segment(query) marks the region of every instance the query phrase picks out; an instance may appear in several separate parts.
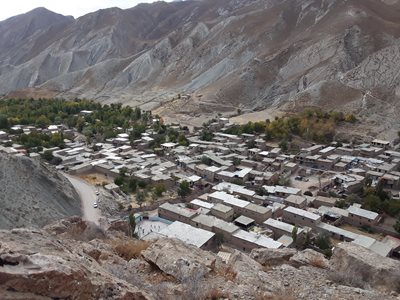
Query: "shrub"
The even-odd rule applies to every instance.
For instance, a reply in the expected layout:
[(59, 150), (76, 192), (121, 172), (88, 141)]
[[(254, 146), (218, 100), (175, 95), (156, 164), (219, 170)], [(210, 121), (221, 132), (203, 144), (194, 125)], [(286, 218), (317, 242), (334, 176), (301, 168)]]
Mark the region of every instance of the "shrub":
[(114, 243), (114, 251), (122, 258), (128, 261), (129, 261), (134, 258), (138, 258), (140, 256), (141, 252), (145, 250), (149, 247), (151, 243), (147, 241), (135, 240), (131, 240), (127, 241), (118, 241)]

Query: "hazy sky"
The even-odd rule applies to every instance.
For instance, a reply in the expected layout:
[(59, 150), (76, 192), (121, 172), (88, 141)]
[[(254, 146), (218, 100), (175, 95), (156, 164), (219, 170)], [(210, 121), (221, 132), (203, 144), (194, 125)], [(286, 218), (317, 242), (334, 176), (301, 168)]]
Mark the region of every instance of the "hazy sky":
[(27, 12), (37, 7), (45, 7), (50, 10), (65, 15), (71, 15), (75, 17), (78, 17), (87, 13), (95, 11), (99, 9), (112, 7), (129, 8), (141, 3), (147, 3), (154, 2), (154, 0), (3, 0), (0, 7), (0, 20), (3, 20), (13, 16)]

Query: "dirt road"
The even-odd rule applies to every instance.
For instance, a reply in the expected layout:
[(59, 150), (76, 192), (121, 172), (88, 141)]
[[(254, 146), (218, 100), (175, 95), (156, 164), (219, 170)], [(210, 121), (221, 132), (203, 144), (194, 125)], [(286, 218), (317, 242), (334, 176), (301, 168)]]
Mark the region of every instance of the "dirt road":
[(88, 221), (93, 222), (98, 225), (100, 225), (99, 222), (101, 215), (99, 208), (94, 208), (93, 206), (94, 202), (97, 202), (95, 193), (96, 191), (94, 187), (82, 180), (78, 178), (65, 174), (65, 175), (69, 180), (74, 187), (81, 198), (83, 214), (84, 219)]

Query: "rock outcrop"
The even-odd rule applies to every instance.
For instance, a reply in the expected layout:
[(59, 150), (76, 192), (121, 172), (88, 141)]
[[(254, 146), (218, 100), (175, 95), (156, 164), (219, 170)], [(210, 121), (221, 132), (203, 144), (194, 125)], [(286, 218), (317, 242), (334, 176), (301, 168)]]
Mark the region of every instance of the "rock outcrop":
[[(232, 252), (229, 261), (225, 263), (216, 254), (202, 250), (174, 239), (160, 239), (150, 244), (130, 240), (121, 233), (117, 238), (117, 231), (107, 232), (92, 230), (89, 224), (77, 218), (69, 218), (58, 222), (43, 229), (15, 229), (10, 231), (0, 230), (0, 299), (127, 299), (249, 299), (303, 299), (312, 300), (361, 299), (392, 300), (396, 299), (396, 279), (398, 283), (398, 262), (382, 260), (369, 253), (358, 252), (351, 244), (340, 245), (331, 262), (324, 259), (322, 265), (320, 254), (307, 250), (298, 252), (294, 250), (254, 250), (252, 255), (264, 264), (259, 263), (246, 254), (228, 248), (224, 250)], [(345, 270), (348, 274), (354, 269), (355, 273), (361, 271), (362, 276), (368, 274), (374, 278), (366, 279), (369, 285), (351, 279), (340, 271)], [(361, 257), (367, 260), (363, 265)], [(277, 261), (273, 262), (273, 256), (277, 257)], [(368, 261), (378, 259), (373, 263)]]
[(291, 257), (297, 253), (298, 252), (294, 249), (289, 248), (277, 249), (267, 249), (262, 248), (258, 249), (254, 249), (251, 253), (250, 255), (252, 259), (253, 259), (262, 265), (267, 266), (280, 265), (288, 262)]
[(161, 239), (154, 243), (146, 250), (142, 254), (145, 260), (155, 265), (165, 273), (170, 275), (180, 281), (183, 281), (188, 278), (199, 277), (204, 277), (214, 269), (216, 260), (215, 256), (206, 252), (200, 251), (195, 246), (191, 246), (172, 240), (163, 240)]
[(385, 258), (360, 246), (350, 243), (341, 243), (335, 247), (331, 262), (331, 269), (336, 272), (340, 272), (347, 273), (349, 277), (355, 276), (375, 288), (380, 290), (393, 291), (400, 293), (400, 262), (389, 258)]

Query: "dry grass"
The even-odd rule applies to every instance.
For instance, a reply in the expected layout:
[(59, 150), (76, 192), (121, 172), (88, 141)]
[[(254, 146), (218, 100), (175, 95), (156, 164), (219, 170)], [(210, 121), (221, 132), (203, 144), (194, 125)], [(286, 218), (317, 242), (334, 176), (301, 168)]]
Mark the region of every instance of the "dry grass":
[(229, 296), (220, 290), (214, 287), (215, 288), (210, 289), (207, 293), (205, 297), (205, 299), (214, 300), (224, 299), (229, 298)]
[(231, 267), (233, 266), (225, 266), (227, 267), (222, 267), (215, 270), (216, 274), (225, 278), (226, 280), (233, 281), (235, 280), (237, 275), (236, 271)]
[(310, 265), (311, 265), (318, 268), (325, 269), (327, 267), (326, 264), (326, 263), (323, 258), (315, 256), (310, 259)]
[(114, 242), (114, 250), (119, 256), (128, 261), (134, 258), (138, 258), (140, 256), (141, 252), (145, 250), (149, 247), (151, 243), (147, 241), (135, 240), (130, 240), (128, 241), (124, 241)]

